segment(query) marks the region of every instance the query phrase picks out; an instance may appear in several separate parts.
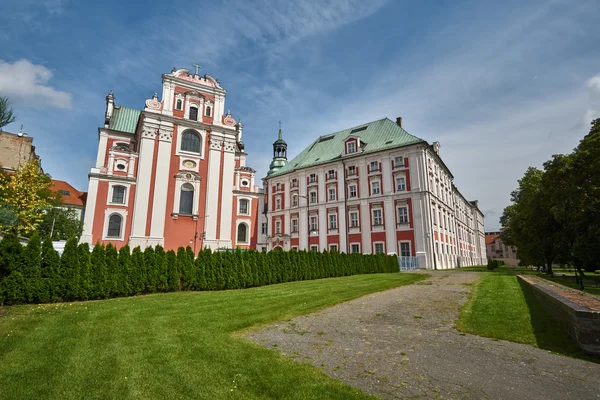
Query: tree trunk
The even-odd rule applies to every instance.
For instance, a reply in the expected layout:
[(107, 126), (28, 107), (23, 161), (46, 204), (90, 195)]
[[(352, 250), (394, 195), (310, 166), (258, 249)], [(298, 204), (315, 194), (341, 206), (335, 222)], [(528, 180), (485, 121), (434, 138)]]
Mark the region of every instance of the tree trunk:
[(547, 274), (552, 276), (553, 274), (552, 265), (552, 261), (554, 261), (550, 258), (547, 258), (546, 261), (547, 265), (546, 272)]
[(580, 260), (575, 260), (574, 263), (576, 270), (576, 277), (579, 276), (579, 278), (580, 290), (584, 291), (584, 284), (583, 280), (585, 276), (585, 275), (582, 269), (582, 264)]

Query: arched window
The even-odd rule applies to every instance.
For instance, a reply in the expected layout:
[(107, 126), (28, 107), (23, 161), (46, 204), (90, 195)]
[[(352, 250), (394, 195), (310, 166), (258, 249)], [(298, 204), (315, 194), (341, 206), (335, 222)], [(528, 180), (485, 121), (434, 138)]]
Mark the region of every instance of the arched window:
[(240, 243), (245, 243), (248, 241), (247, 238), (247, 233), (248, 229), (246, 224), (242, 223), (243, 224), (238, 225), (237, 242)]
[(198, 109), (199, 108), (191, 106), (189, 110), (189, 119), (192, 120), (197, 121), (198, 117)]
[(181, 150), (184, 151), (199, 153), (201, 152), (201, 142), (200, 137), (197, 133), (193, 131), (188, 130), (183, 132), (182, 137), (181, 146)]
[(212, 112), (211, 106), (207, 105), (205, 108), (205, 115), (210, 117), (211, 115), (211, 110)]
[(112, 199), (111, 203), (120, 204), (125, 204), (125, 201), (126, 187), (122, 186), (113, 186)]
[(181, 99), (177, 99), (176, 102), (176, 110), (182, 110), (182, 101)]
[(247, 214), (249, 213), (248, 208), (248, 200), (244, 199), (240, 199), (239, 204), (239, 213), (242, 214)]
[(181, 186), (180, 197), (180, 202), (179, 213), (183, 214), (187, 214), (192, 215), (193, 211), (194, 187), (188, 183), (186, 183)]
[(117, 214), (115, 214), (110, 216), (109, 220), (107, 233), (107, 237), (119, 238), (121, 235), (121, 231), (122, 219), (121, 215)]

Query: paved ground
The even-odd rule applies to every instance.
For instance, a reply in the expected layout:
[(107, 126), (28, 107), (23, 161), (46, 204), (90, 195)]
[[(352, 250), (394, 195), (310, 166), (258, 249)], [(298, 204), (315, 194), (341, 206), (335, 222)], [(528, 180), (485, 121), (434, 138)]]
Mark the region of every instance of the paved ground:
[(444, 398), (541, 399), (600, 399), (600, 365), (557, 355), (531, 346), (461, 334), (453, 328), (460, 307), (466, 300), (472, 284), (478, 279), (478, 272), (435, 272), (432, 277), (419, 283), (369, 295), (310, 315), (283, 322), (248, 335), (249, 339), (267, 346), (276, 348), (292, 358), (318, 366), (330, 375), (382, 398)]

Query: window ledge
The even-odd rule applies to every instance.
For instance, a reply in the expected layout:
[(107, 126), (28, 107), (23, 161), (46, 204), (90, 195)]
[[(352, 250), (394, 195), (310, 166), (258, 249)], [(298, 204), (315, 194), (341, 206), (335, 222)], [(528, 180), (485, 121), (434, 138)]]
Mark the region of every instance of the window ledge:
[(190, 217), (194, 220), (196, 220), (198, 219), (198, 215), (193, 214), (181, 213), (171, 213), (171, 217), (174, 219), (178, 219), (180, 217)]

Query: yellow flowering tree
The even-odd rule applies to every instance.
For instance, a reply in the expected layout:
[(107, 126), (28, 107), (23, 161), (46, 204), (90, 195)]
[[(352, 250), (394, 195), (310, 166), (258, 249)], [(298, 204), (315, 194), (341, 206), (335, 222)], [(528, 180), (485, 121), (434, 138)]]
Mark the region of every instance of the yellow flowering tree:
[(49, 176), (40, 172), (38, 161), (32, 161), (27, 164), (18, 172), (0, 177), (0, 192), (2, 195), (0, 207), (11, 211), (16, 217), (16, 223), (8, 229), (17, 234), (26, 236), (36, 229), (44, 217), (45, 212), (56, 202), (57, 196), (49, 190), (52, 183)]

